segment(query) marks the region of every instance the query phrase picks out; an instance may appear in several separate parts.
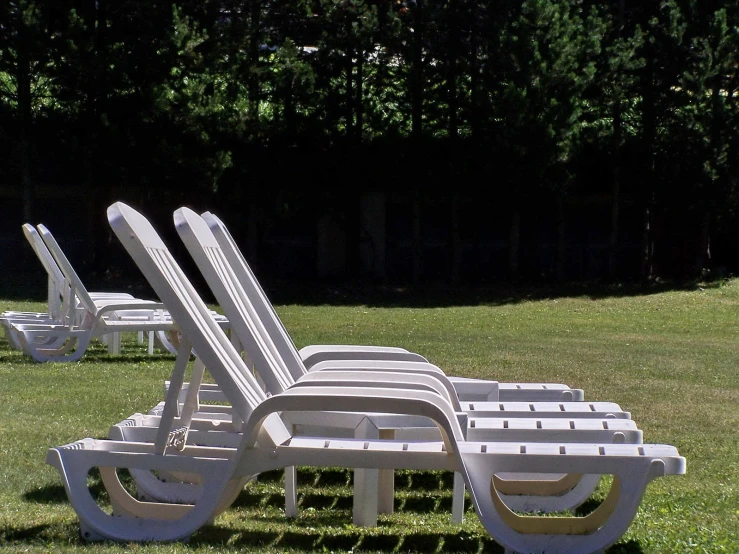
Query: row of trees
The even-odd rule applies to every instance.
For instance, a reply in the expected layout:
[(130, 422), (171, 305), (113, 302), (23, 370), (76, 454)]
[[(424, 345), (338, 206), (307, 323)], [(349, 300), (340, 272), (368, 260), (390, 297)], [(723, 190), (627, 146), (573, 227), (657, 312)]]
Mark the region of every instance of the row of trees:
[[(6, 0), (0, 4), (0, 145), (11, 163), (0, 164), (0, 184), (22, 189), (23, 221), (33, 221), (39, 186), (84, 185), (90, 238), (113, 191), (142, 191), (155, 198), (206, 198), (225, 209), (258, 201), (269, 207), (278, 188), (326, 194), (326, 188), (388, 186), (428, 195), (438, 188), (478, 189), (476, 201), (506, 206), (509, 274), (520, 273), (522, 227), (545, 207), (552, 220), (557, 249), (554, 274), (564, 276), (568, 205), (578, 198), (608, 197), (609, 276), (653, 276), (664, 246), (689, 239), (691, 273), (712, 266), (712, 239), (734, 232), (739, 151), (739, 4), (723, 0), (610, 0), (164, 0)], [(626, 237), (638, 237), (640, 262), (625, 269), (621, 253)], [(680, 270), (666, 256), (661, 260), (663, 272)]]

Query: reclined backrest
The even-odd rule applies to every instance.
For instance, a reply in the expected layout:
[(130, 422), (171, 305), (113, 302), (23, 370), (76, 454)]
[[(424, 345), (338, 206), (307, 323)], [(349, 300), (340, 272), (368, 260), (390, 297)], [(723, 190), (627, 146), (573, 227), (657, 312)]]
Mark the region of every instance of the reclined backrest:
[[(93, 314), (97, 314), (97, 308), (84, 285), (56, 240), (48, 229), (42, 224), (38, 224), (37, 228), (40, 235), (55, 261), (71, 289), (72, 299), (76, 297), (86, 310)], [(73, 301), (68, 309), (71, 316), (71, 310), (75, 310), (74, 301)]]
[(215, 237), (202, 217), (189, 208), (183, 207), (174, 212), (175, 227), (228, 319), (232, 328), (241, 342), (245, 352), (264, 381), (271, 393), (283, 392), (296, 382), (287, 368), (281, 355), (264, 326), (264, 322), (252, 303)]
[[(185, 275), (154, 228), (146, 218), (129, 206), (117, 201), (108, 208), (107, 213), (111, 227), (159, 297), (168, 307), (171, 315), (188, 341), (223, 391), (234, 410), (243, 420), (247, 419), (255, 407), (264, 401), (266, 397), (236, 350), (212, 316), (209, 309)], [(289, 438), (289, 433), (277, 415), (273, 414), (265, 424), (265, 436), (260, 436), (260, 442), (264, 440), (278, 445)]]
[(273, 340), (281, 356), (286, 362), (287, 367), (296, 382), (306, 371), (302, 360), (295, 345), (263, 289), (257, 280), (235, 241), (223, 222), (216, 216), (210, 212), (206, 212), (201, 215), (215, 236), (223, 251), (237, 278), (253, 303), (256, 310)]
[(55, 318), (61, 318), (64, 314), (65, 302), (69, 300), (69, 287), (65, 278), (44, 242), (37, 231), (31, 224), (25, 223), (22, 227), (24, 235), (46, 271), (48, 278), (48, 303), (49, 315)]

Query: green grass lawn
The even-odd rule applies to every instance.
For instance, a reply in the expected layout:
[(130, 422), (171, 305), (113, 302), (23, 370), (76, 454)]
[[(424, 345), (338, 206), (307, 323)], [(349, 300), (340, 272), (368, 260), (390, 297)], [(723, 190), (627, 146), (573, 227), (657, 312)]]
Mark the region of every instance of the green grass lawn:
[[(497, 297), (490, 301), (466, 301), (455, 307), (453, 297), (437, 307), (382, 307), (367, 303), (343, 306), (289, 304), (277, 308), (298, 346), (317, 343), (397, 345), (419, 352), (451, 374), (509, 381), (553, 381), (584, 389), (588, 400), (614, 401), (631, 412), (647, 442), (674, 444), (687, 459), (687, 475), (659, 478), (650, 485), (631, 529), (609, 552), (652, 553), (739, 552), (739, 279), (688, 290), (667, 290), (621, 295), (618, 288), (591, 296), (586, 294)], [(398, 472), (395, 514), (381, 517), (377, 528), (365, 529), (351, 525), (351, 472), (300, 469), (300, 517), (290, 521), (283, 515), (283, 490), (279, 471), (262, 475), (257, 482), (248, 484), (234, 506), (185, 544), (149, 545), (85, 544), (79, 539), (77, 518), (68, 503), (56, 471), (44, 463), (46, 449), (85, 437), (104, 437), (110, 425), (138, 411), (144, 412), (163, 398), (163, 382), (172, 370), (173, 355), (149, 355), (130, 337), (121, 356), (110, 356), (97, 344), (78, 363), (38, 364), (10, 348), (3, 336), (0, 340), (0, 540), (4, 551), (185, 552), (501, 552), (469, 510), (462, 526), (450, 524), (451, 473)], [(0, 309), (43, 310), (42, 303), (0, 300)]]

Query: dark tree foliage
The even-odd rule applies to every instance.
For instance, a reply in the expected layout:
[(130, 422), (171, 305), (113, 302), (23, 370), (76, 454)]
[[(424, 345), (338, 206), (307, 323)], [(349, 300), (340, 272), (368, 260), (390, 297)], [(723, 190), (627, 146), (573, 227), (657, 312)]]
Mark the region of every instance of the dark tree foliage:
[[(255, 264), (321, 266), (325, 257), (345, 258), (345, 278), (361, 273), (363, 241), (383, 240), (387, 275), (398, 280), (589, 279), (685, 278), (738, 270), (737, 179), (739, 172), (739, 7), (728, 0), (666, 0), (661, 2), (573, 0), (171, 0), (156, 3), (137, 0), (9, 0), (0, 4), (0, 142), (7, 159), (0, 167), (0, 186), (17, 216), (8, 220), (2, 236), (17, 236), (19, 223), (43, 219), (61, 198), (76, 208), (76, 224), (64, 209), (50, 216), (86, 242), (85, 257), (90, 266), (104, 264), (108, 234), (103, 208), (115, 198), (146, 204), (166, 221), (173, 208), (186, 203), (217, 209), (233, 224)], [(383, 238), (368, 237), (359, 209), (382, 197)]]

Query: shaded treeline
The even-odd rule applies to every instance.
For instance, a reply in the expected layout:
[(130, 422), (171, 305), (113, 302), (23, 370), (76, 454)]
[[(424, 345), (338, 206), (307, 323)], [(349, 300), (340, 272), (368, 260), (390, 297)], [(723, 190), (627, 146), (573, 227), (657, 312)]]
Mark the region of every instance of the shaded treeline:
[(147, 205), (165, 216), (182, 203), (220, 212), (259, 264), (284, 263), (270, 246), (281, 240), (314, 245), (334, 237), (314, 230), (317, 221), (328, 217), (339, 231), (346, 256), (343, 277), (362, 273), (361, 199), (366, 191), (383, 191), (387, 268), (380, 276), (401, 280), (580, 279), (649, 279), (656, 276), (689, 277), (720, 267), (733, 272), (739, 267), (739, 252), (734, 244), (737, 231), (739, 4), (721, 0), (612, 1), (578, 0), (166, 0), (6, 0), (0, 4), (0, 185), (7, 211), (2, 233), (16, 237), (23, 221), (46, 221), (79, 236), (89, 261), (105, 252), (105, 206), (116, 198)]

